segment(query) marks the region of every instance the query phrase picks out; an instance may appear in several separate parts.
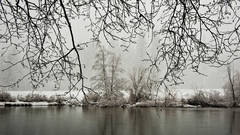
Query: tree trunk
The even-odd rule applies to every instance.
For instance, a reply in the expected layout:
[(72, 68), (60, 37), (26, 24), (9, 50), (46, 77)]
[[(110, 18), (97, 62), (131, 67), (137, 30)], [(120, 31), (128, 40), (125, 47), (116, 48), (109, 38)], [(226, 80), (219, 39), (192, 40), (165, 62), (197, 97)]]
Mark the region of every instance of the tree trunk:
[(114, 66), (114, 60), (112, 63), (112, 69), (111, 82), (111, 93), (113, 90), (113, 84), (114, 72), (115, 72), (114, 69), (115, 71)]
[(107, 82), (106, 75), (106, 71), (105, 58), (104, 50), (102, 50), (103, 66), (103, 72), (104, 86), (104, 91), (105, 89), (107, 96), (109, 93), (107, 89), (107, 84), (106, 80)]
[(228, 67), (227, 70), (228, 72), (228, 76), (230, 84), (232, 96), (232, 103), (233, 101), (232, 107), (235, 107), (236, 105), (236, 99), (235, 95), (234, 82), (234, 78), (232, 78), (231, 71), (230, 67)]
[(134, 94), (132, 89), (130, 89), (129, 103), (131, 104), (135, 104), (136, 102), (136, 98), (135, 94)]

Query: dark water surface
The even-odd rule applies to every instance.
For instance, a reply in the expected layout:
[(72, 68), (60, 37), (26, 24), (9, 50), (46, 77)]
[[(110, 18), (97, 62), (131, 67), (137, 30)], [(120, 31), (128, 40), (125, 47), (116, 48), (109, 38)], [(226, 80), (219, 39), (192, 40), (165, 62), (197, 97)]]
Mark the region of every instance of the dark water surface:
[(212, 108), (200, 109), (182, 109), (170, 108), (161, 110), (160, 108), (146, 108), (124, 109), (120, 108), (102, 109), (91, 108), (87, 109), (79, 107), (74, 108), (66, 107), (59, 108), (59, 107), (16, 107), (8, 108), (0, 108), (0, 135), (240, 135), (240, 109), (216, 109)]

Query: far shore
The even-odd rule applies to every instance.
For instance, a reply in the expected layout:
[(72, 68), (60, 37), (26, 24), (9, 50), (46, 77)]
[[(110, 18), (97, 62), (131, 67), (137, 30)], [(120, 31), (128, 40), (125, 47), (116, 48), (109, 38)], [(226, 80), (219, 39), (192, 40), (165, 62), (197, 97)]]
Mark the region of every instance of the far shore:
[[(208, 107), (217, 108), (230, 108), (232, 107), (230, 102), (222, 101), (224, 100), (214, 99), (214, 102), (210, 101), (203, 101), (207, 99), (202, 99), (199, 101), (189, 96), (183, 100), (178, 98), (174, 99), (155, 98), (155, 99), (139, 101), (132, 103), (129, 100), (129, 94), (125, 91), (120, 92), (122, 96), (118, 96), (121, 98), (112, 99), (107, 101), (103, 96), (95, 95), (88, 95), (89, 99), (86, 102), (84, 96), (81, 92), (75, 91), (68, 93), (64, 91), (10, 91), (6, 92), (4, 91), (0, 91), (0, 94), (2, 94), (2, 98), (0, 95), (0, 107), (15, 107), (20, 106), (24, 107), (45, 106), (69, 106), (92, 107), (107, 108), (111, 107), (130, 108), (145, 107), (176, 108), (204, 108)], [(238, 105), (234, 107), (240, 107), (240, 104), (236, 104)]]
[[(142, 102), (138, 102), (134, 104), (125, 104), (112, 106), (110, 105), (103, 105), (96, 103), (82, 104), (81, 102), (77, 103), (65, 102), (60, 103), (54, 102), (46, 102), (48, 101), (42, 102), (22, 102), (19, 101), (15, 102), (0, 102), (0, 107), (38, 107), (59, 106), (84, 107), (88, 107), (107, 108), (146, 108), (150, 107), (163, 108), (233, 108), (230, 106), (225, 105), (221, 104), (221, 105), (218, 104), (206, 106), (196, 105), (184, 104), (180, 102), (178, 102), (172, 103), (168, 105), (164, 105), (164, 103), (160, 102), (150, 101)], [(240, 107), (240, 106), (236, 106), (236, 107)]]

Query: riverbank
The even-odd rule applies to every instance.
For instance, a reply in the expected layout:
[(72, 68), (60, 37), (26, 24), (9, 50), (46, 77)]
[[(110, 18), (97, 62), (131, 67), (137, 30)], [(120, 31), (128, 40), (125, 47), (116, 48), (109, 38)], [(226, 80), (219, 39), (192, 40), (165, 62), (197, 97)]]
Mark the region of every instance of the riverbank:
[[(219, 103), (220, 104), (215, 104), (207, 106), (195, 105), (187, 104), (180, 102), (173, 102), (167, 105), (164, 102), (160, 101), (150, 101), (138, 102), (134, 104), (130, 104), (128, 103), (124, 104), (112, 105), (104, 105), (97, 103), (82, 104), (81, 102), (73, 102), (65, 101), (60, 103), (58, 102), (24, 102), (19, 101), (15, 102), (0, 102), (0, 107), (19, 107), (17, 106), (23, 107), (27, 107), (48, 106), (74, 106), (85, 107), (104, 108), (146, 108), (151, 107), (170, 108), (210, 108), (231, 108), (231, 106)], [(236, 106), (236, 107), (240, 107), (240, 105)]]
[[(138, 107), (164, 107), (187, 108), (196, 108), (209, 107), (226, 108), (231, 107), (231, 103), (221, 100), (223, 99), (214, 99), (203, 97), (200, 98), (195, 96), (189, 97), (186, 99), (177, 99), (179, 98), (173, 99), (157, 98), (149, 100), (139, 101), (135, 103), (129, 103), (129, 94), (125, 91), (120, 92), (120, 95), (114, 96), (116, 97), (107, 98), (100, 94), (99, 95), (93, 94), (87, 94), (88, 100), (86, 101), (82, 92), (77, 91), (73, 91), (69, 93), (62, 91), (10, 91), (8, 92), (0, 91), (0, 106), (8, 107), (15, 106), (27, 106), (25, 107), (34, 106), (71, 106), (94, 107), (98, 107), (102, 108), (113, 107), (129, 108)], [(236, 107), (240, 107), (239, 103)]]
[[(184, 108), (202, 108), (202, 106), (198, 105), (191, 105), (187, 104), (175, 105), (165, 106), (161, 103), (156, 103), (153, 101), (151, 101), (146, 102), (138, 102), (135, 104), (125, 104), (114, 106), (105, 106), (89, 103), (91, 104), (86, 105), (80, 104), (82, 103), (76, 104), (64, 103), (50, 102), (52, 103), (46, 102), (0, 102), (0, 106), (5, 107), (15, 107), (19, 106), (23, 107), (46, 106), (72, 106), (89, 107), (98, 107), (102, 108), (117, 107), (126, 108), (143, 107), (167, 107)], [(224, 108), (226, 108), (226, 106), (221, 107)]]

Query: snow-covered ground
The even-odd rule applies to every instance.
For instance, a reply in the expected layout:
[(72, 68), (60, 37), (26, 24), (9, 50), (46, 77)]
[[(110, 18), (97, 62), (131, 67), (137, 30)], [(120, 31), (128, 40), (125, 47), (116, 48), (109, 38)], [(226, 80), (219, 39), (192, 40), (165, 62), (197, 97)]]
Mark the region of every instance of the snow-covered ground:
[[(17, 100), (18, 98), (19, 97), (23, 97), (23, 98), (30, 94), (38, 94), (43, 96), (44, 95), (48, 98), (52, 96), (63, 96), (68, 99), (72, 99), (68, 100), (71, 102), (72, 100), (73, 99), (77, 99), (79, 101), (81, 101), (84, 97), (84, 93), (83, 95), (82, 91), (73, 91), (69, 92), (65, 91), (7, 91), (11, 96), (16, 98)], [(192, 89), (174, 89), (176, 90), (171, 90), (172, 95), (175, 95), (178, 101), (179, 101), (183, 98), (187, 99), (194, 95), (196, 92), (203, 91), (206, 96), (210, 94), (211, 93), (219, 93), (219, 95), (223, 96), (224, 94), (224, 90), (222, 89), (200, 89), (196, 90)], [(43, 102), (23, 102), (16, 100), (18, 101), (14, 102), (0, 102), (0, 106), (8, 105), (11, 106), (17, 105), (22, 106), (45, 106), (54, 105), (58, 104), (54, 102), (53, 103)], [(165, 95), (166, 91), (165, 90), (161, 90), (159, 91), (153, 91), (152, 94), (158, 96), (152, 97), (155, 98), (160, 99), (160, 100), (164, 98), (166, 94)], [(129, 98), (129, 91), (121, 91), (123, 95), (123, 96), (127, 101)], [(99, 93), (100, 95), (102, 94), (100, 93)], [(74, 101), (76, 101), (77, 100), (73, 100)]]
[[(62, 96), (76, 98), (80, 101), (82, 100), (84, 96), (82, 92), (80, 91), (71, 91), (70, 93), (66, 93), (66, 91), (62, 91), (58, 90), (60, 91), (7, 91), (11, 96), (16, 97), (20, 96), (24, 97), (29, 94), (38, 94), (47, 96), (49, 98), (51, 96), (61, 95)], [(224, 90), (222, 89), (197, 89), (199, 90), (191, 89), (174, 89), (176, 90), (171, 90), (173, 95), (175, 93), (177, 99), (180, 99), (185, 98), (185, 99), (189, 98), (193, 95), (200, 90), (204, 92), (206, 94), (217, 92), (221, 95), (224, 95)], [(161, 90), (159, 91), (158, 92), (157, 97), (163, 97), (165, 96), (164, 91), (165, 90)], [(128, 99), (129, 96), (129, 92), (127, 91), (122, 91), (123, 94), (125, 99)], [(157, 92), (156, 91), (152, 93), (155, 95), (156, 95)]]
[(82, 92), (80, 91), (72, 91), (69, 93), (66, 92), (68, 91), (7, 91), (11, 96), (16, 97), (21, 96), (19, 97), (24, 97), (28, 95), (29, 94), (35, 94), (44, 95), (49, 98), (49, 97), (54, 96), (64, 96), (68, 98), (68, 97), (77, 98), (79, 100), (83, 99), (83, 97), (84, 97)]
[(224, 89), (177, 89), (175, 90), (176, 94), (176, 95), (178, 99), (185, 98), (185, 99), (189, 98), (197, 92), (202, 91), (206, 94), (208, 94), (216, 92), (220, 94), (222, 97), (224, 94)]
[(45, 102), (47, 101), (41, 102), (23, 102), (18, 100), (18, 97), (23, 97), (23, 98), (30, 94), (38, 94), (43, 96), (43, 95), (49, 98), (52, 96), (63, 96), (67, 99), (78, 99), (76, 100), (80, 101), (82, 100), (84, 96), (82, 92), (80, 91), (73, 91), (69, 92), (65, 91), (4, 91), (7, 92), (13, 97), (16, 98), (16, 102), (0, 102), (0, 106), (46, 106), (57, 105), (57, 103), (55, 102), (51, 103)]

